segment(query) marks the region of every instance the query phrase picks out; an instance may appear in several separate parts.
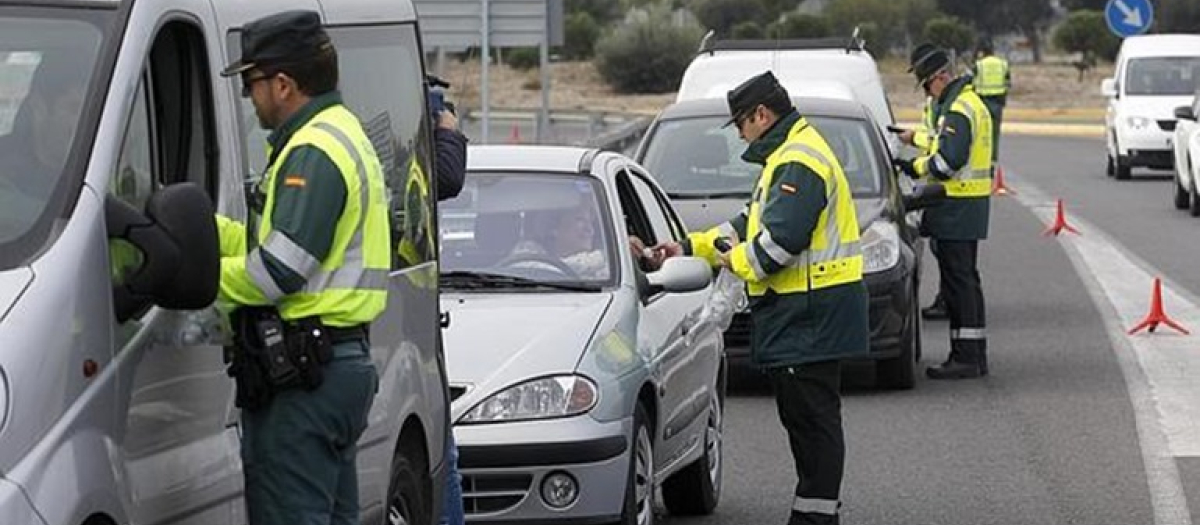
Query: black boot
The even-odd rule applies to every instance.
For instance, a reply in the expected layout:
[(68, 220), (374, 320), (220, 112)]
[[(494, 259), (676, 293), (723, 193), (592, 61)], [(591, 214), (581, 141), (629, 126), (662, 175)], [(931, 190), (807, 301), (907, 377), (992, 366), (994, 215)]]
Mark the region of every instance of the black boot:
[(926, 369), (926, 374), (929, 379), (937, 380), (950, 379), (964, 379), (977, 378), (981, 376), (980, 366), (976, 363), (968, 363), (956, 361), (949, 361), (936, 367), (930, 367)]
[(945, 301), (941, 293), (939, 293), (935, 298), (933, 303), (927, 307), (921, 309), (921, 315), (923, 319), (930, 320), (943, 320), (948, 319), (948, 312)]

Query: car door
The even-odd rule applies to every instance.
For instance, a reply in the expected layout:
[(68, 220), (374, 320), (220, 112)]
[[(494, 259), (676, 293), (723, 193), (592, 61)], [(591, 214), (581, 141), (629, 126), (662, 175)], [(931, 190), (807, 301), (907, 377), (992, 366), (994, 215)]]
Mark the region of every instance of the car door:
[[(151, 307), (122, 322), (114, 319), (114, 355), (120, 387), (117, 418), (125, 423), (114, 444), (114, 461), (128, 487), (131, 500), (130, 518), (133, 523), (184, 524), (236, 523), (242, 487), (236, 429), (227, 425), (227, 417), (233, 406), (233, 383), (225, 372), (216, 311), (176, 312)], [(116, 168), (109, 179), (106, 198), (120, 200), (140, 210), (154, 190), (168, 184), (191, 181), (206, 189), (215, 202), (217, 198), (216, 124), (212, 88), (212, 62), (207, 55), (202, 20), (212, 25), (207, 4), (200, 2), (187, 8), (181, 6), (172, 14), (139, 11), (148, 18), (131, 20), (130, 27), (149, 33), (144, 41), (153, 42), (141, 64), (133, 65), (142, 72), (131, 97)], [(110, 240), (110, 273), (117, 282), (140, 261), (118, 240)]]
[[(721, 349), (696, 344), (697, 337), (703, 335), (702, 313), (710, 287), (702, 291), (682, 294), (659, 294), (649, 298), (643, 306), (639, 326), (639, 340), (653, 341), (661, 348), (652, 363), (658, 385), (659, 405), (658, 428), (656, 432), (656, 472), (672, 471), (691, 452), (701, 445), (713, 374), (710, 369), (706, 373), (705, 350), (717, 356)], [(663, 207), (665, 201), (644, 172), (630, 164), (625, 164), (619, 177), (618, 187), (624, 187), (622, 202), (629, 201), (625, 216), (641, 217), (630, 222), (631, 230), (648, 246), (662, 242), (682, 240)]]

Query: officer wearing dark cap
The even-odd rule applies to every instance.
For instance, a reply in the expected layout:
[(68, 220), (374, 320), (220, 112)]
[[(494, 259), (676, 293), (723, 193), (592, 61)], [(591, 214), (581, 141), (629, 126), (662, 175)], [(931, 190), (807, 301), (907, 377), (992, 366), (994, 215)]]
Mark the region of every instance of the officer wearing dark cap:
[(315, 11), (288, 11), (247, 23), (241, 34), (241, 58), (221, 71), (223, 76), (240, 76), (242, 95), (251, 99), (261, 125), (268, 130), (268, 167), (248, 200), (252, 211), (248, 226), (218, 216), (222, 251), (220, 300), (236, 307), (231, 316), (235, 342), (228, 350), (241, 408), (245, 498), (250, 525), (359, 524), (356, 444), (365, 427), (379, 378), (369, 358), (368, 326), (385, 308), (387, 276), (391, 260), (385, 187), (382, 167), (359, 119), (344, 106), (338, 90), (337, 54)]
[(969, 77), (953, 77), (948, 53), (927, 43), (917, 47), (910, 59), (912, 71), (932, 102), (930, 120), (933, 125), (929, 147), (912, 161), (897, 161), (897, 166), (909, 176), (945, 186), (947, 198), (945, 202), (924, 212), (921, 228), (923, 233), (932, 237), (939, 266), (940, 282), (950, 321), (951, 352), (946, 362), (925, 371), (930, 379), (952, 379), (973, 378), (988, 374), (984, 302), (977, 265), (978, 242), (987, 237), (993, 172), (993, 129), (990, 112), (973, 89)]
[(841, 416), (840, 359), (865, 356), (868, 351), (868, 298), (862, 279), (863, 259), (852, 192), (838, 159), (819, 132), (796, 111), (787, 92), (770, 71), (751, 78), (727, 94), (731, 116), (741, 138), (750, 144), (742, 156), (744, 160), (764, 166), (749, 204), (741, 214), (707, 232), (691, 233), (685, 242), (658, 245), (668, 256), (690, 254), (707, 258), (714, 265), (725, 266), (746, 282), (751, 301), (752, 336), (751, 359), (765, 370), (775, 393), (779, 417), (787, 432), (798, 479), (788, 524), (838, 524), (845, 451)]

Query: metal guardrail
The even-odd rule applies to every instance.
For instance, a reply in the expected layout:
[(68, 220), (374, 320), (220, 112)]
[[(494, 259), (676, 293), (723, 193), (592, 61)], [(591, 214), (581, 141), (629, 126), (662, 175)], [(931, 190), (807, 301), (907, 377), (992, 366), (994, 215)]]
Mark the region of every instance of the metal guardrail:
[[(649, 127), (652, 119), (642, 114), (611, 112), (592, 112), (569, 110), (552, 110), (549, 117), (550, 129), (543, 132), (544, 139), (541, 143), (591, 147), (612, 151), (627, 152), (633, 149)], [(490, 120), (493, 126), (492, 137), (502, 136), (496, 126), (502, 129), (510, 126), (526, 140), (535, 138), (539, 111), (519, 109), (515, 110), (493, 109), (490, 113)], [(465, 109), (459, 114), (465, 128), (479, 125), (479, 110)]]

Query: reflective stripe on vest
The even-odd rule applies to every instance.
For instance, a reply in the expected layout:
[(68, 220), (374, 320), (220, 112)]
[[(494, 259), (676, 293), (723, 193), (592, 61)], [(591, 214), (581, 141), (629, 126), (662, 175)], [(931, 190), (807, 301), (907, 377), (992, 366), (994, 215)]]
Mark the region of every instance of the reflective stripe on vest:
[[(275, 203), (273, 191), (267, 191), (267, 200), (257, 234), (260, 247), (294, 272), (307, 278), (304, 288), (298, 292), (273, 299), (285, 319), (319, 316), (331, 326), (348, 326), (372, 321), (385, 308), (390, 262), (390, 239), (384, 179), (377, 157), (357, 118), (342, 106), (333, 106), (320, 112), (294, 134), (277, 157), (278, 163), (269, 167), (265, 188), (273, 188), (280, 165), (293, 148), (306, 145), (320, 149), (340, 171), (347, 190), (347, 199), (337, 223), (332, 246), (324, 261), (318, 261), (284, 234), (273, 230), (270, 220)], [(257, 261), (247, 260), (247, 267), (255, 281), (268, 297), (281, 291), (268, 289), (275, 284), (269, 276), (256, 276)], [(251, 259), (260, 252), (256, 250), (251, 253)]]
[(1005, 61), (995, 56), (987, 56), (976, 62), (976, 76), (974, 80), (975, 92), (981, 96), (999, 96), (1007, 93), (1006, 81), (1008, 66)]
[[(762, 279), (748, 282), (749, 295), (760, 296), (771, 290), (780, 293), (801, 293), (862, 280), (863, 258), (858, 225), (851, 193), (843, 171), (831, 149), (817, 131), (802, 118), (792, 129), (786, 142), (768, 157), (748, 212), (747, 239), (756, 239), (772, 259), (784, 267), (770, 275), (762, 275), (762, 268), (752, 247), (747, 251), (751, 264)], [(802, 163), (825, 181), (827, 204), (820, 214), (808, 248), (797, 254), (790, 254), (773, 242), (769, 232), (762, 225), (762, 214), (777, 168), (789, 163)]]
[[(985, 197), (991, 194), (993, 183), (993, 174), (992, 151), (994, 144), (991, 114), (981, 100), (969, 86), (965, 86), (953, 103), (950, 111), (963, 114), (970, 122), (972, 138), (967, 164), (953, 174), (949, 180), (940, 181), (934, 178), (933, 182), (944, 185), (950, 198), (972, 198)], [(941, 140), (935, 140), (931, 152), (932, 160), (942, 172), (950, 172), (949, 167), (945, 160), (938, 152)], [(944, 132), (944, 113), (939, 119), (938, 129)]]

